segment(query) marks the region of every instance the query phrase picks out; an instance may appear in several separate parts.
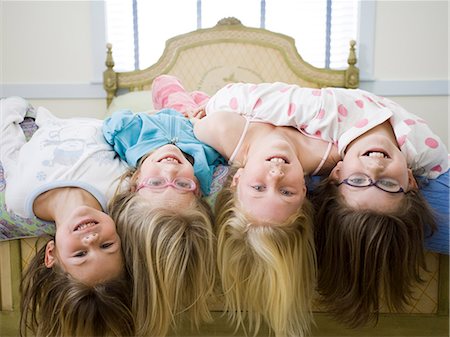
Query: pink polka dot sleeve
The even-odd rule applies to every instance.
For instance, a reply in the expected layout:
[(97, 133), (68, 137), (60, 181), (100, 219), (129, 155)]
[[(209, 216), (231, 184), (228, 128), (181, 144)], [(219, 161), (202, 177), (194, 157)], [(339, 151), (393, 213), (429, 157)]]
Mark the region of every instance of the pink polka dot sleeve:
[(415, 174), (429, 178), (434, 179), (448, 170), (448, 149), (438, 135), (432, 132), (427, 123), (422, 119), (406, 110), (394, 102), (384, 98), (382, 102), (395, 112), (391, 120), (396, 137), (401, 150), (406, 156), (408, 164)]

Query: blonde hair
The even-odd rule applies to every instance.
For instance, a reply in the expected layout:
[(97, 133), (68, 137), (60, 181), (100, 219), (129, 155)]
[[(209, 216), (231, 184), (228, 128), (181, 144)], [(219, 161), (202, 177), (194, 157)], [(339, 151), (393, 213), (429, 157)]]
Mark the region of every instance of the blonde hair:
[(193, 325), (198, 327), (201, 321), (211, 321), (211, 316), (207, 301), (212, 292), (215, 279), (214, 246), (214, 237), (212, 229), (211, 213), (208, 206), (200, 199), (189, 209), (172, 210), (166, 209), (151, 209), (148, 200), (135, 193), (126, 191), (116, 195), (110, 203), (111, 215), (115, 222), (122, 242), (126, 265), (133, 279), (133, 312), (135, 319), (137, 336), (162, 336), (167, 334), (170, 326), (175, 329), (181, 313), (188, 312)]
[(301, 209), (284, 224), (258, 225), (251, 222), (237, 205), (234, 188), (226, 186), (219, 194), (216, 201), (216, 223), (218, 227), (217, 260), (225, 301), (225, 306), (231, 320), (235, 324), (237, 330), (241, 325), (245, 330), (244, 319), (248, 319), (250, 332), (257, 334), (263, 320), (274, 330), (276, 336), (304, 336), (309, 332), (312, 321), (312, 301), (316, 277), (316, 262), (312, 223), (312, 207), (310, 202), (306, 199)]
[(74, 337), (95, 336), (134, 336), (134, 322), (131, 310), (131, 285), (127, 276), (89, 286), (73, 278), (56, 264), (51, 268), (47, 268), (44, 263), (45, 249), (45, 244), (31, 260), (23, 276), (21, 284), (21, 302), (20, 335), (26, 337), (29, 330), (36, 336), (70, 336)]

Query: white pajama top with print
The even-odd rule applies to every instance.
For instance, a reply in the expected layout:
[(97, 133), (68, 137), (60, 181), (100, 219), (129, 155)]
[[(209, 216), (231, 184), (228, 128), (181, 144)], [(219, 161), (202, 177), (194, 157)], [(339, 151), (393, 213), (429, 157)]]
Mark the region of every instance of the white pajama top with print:
[(127, 168), (104, 138), (102, 131), (103, 120), (88, 118), (70, 118), (64, 119), (55, 117), (50, 111), (41, 107), (37, 109), (36, 122), (39, 128), (27, 143), (19, 124), (24, 118), (26, 111), (29, 107), (26, 101), (15, 98), (2, 100), (1, 105), (2, 122), (0, 126), (2, 134), (1, 145), (1, 159), (5, 172), (6, 181), (5, 200), (8, 209), (21, 216), (28, 217), (33, 216), (33, 202), (41, 194), (52, 189), (60, 187), (80, 187), (91, 193), (99, 202), (106, 212), (107, 201), (113, 196), (120, 177)]
[(342, 158), (349, 143), (367, 131), (387, 120), (391, 123), (400, 149), (406, 157), (408, 165), (417, 175), (432, 178), (436, 178), (448, 170), (448, 151), (439, 137), (433, 133), (424, 120), (406, 110), (396, 103), (390, 100), (359, 89), (329, 88), (318, 89), (304, 88), (290, 84), (276, 82), (256, 84), (240, 83), (230, 84), (221, 89), (211, 97), (205, 109), (207, 115), (220, 111), (239, 113), (251, 121), (258, 121), (270, 123), (277, 126), (290, 126), (295, 127), (305, 135), (335, 143), (338, 147), (339, 152)]

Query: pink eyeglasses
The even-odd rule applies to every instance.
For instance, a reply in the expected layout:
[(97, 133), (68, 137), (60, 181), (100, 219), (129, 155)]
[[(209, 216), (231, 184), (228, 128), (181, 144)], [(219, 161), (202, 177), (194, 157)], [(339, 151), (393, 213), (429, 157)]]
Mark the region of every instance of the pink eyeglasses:
[(197, 187), (196, 183), (192, 180), (188, 178), (180, 177), (175, 179), (171, 181), (163, 177), (149, 177), (144, 179), (141, 183), (138, 184), (136, 191), (138, 191), (143, 188), (158, 189), (163, 189), (169, 186), (173, 187), (179, 190), (187, 192), (194, 191)]

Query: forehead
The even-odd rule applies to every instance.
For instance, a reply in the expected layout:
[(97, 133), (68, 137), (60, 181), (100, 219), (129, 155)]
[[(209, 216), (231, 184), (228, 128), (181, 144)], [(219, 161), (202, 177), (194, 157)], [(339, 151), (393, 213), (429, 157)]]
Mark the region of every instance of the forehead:
[(124, 263), (122, 254), (120, 249), (112, 254), (104, 254), (94, 259), (91, 259), (81, 265), (73, 265), (66, 263), (63, 258), (59, 263), (61, 268), (71, 275), (75, 279), (88, 285), (92, 285), (119, 277), (124, 272)]
[(172, 188), (168, 188), (161, 190), (154, 190), (146, 188), (139, 190), (138, 194), (149, 201), (149, 208), (163, 208), (177, 210), (185, 209), (190, 207), (194, 207), (196, 198), (197, 198), (193, 191), (185, 192)]
[(246, 193), (245, 188), (241, 188), (238, 186), (237, 196), (239, 205), (244, 214), (245, 214), (258, 223), (274, 223), (281, 224), (283, 223), (300, 209), (303, 203), (304, 197), (300, 196), (289, 202), (278, 196), (270, 195), (265, 195), (261, 197), (256, 197), (252, 196), (248, 193)]
[(339, 185), (339, 192), (347, 205), (356, 210), (372, 210), (378, 212), (392, 212), (397, 210), (401, 206), (403, 198), (405, 197), (403, 193), (388, 193), (374, 186), (363, 188), (356, 188), (346, 185)]

